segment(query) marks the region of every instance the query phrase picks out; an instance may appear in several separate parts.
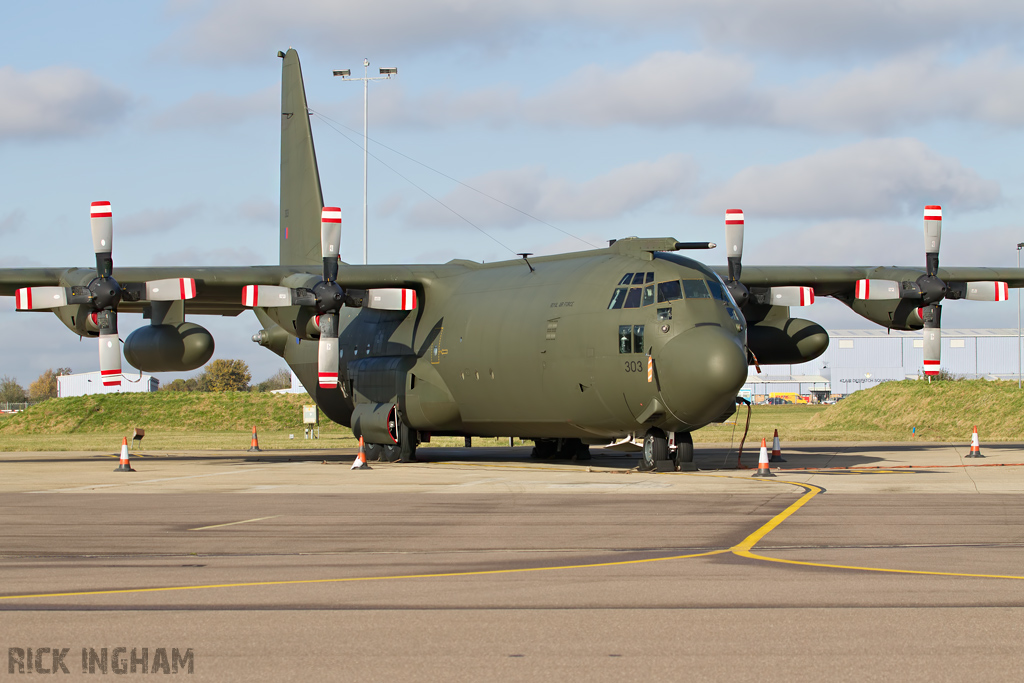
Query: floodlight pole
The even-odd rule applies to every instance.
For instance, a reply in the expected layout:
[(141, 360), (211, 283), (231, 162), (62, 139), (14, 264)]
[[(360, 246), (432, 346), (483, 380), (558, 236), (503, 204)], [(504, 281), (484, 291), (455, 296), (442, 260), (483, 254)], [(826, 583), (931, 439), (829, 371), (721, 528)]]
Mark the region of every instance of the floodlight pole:
[[(1021, 338), (1021, 292), (1018, 287), (1018, 312), (1018, 346), (1017, 350), (1018, 360), (1018, 388), (1020, 391), (1022, 384)], [(1021, 249), (1024, 248), (1024, 242), (1017, 244), (1017, 268), (1020, 269), (1020, 261)]]
[(363, 166), (364, 176), (363, 209), (363, 263), (368, 265), (368, 203), (367, 198), (368, 176), (368, 82), (372, 80), (390, 80), (393, 75), (397, 75), (397, 68), (379, 68), (380, 75), (373, 77), (368, 76), (369, 60), (364, 58), (364, 77), (352, 77), (349, 69), (332, 71), (334, 76), (338, 76), (347, 81), (362, 81), (364, 85), (364, 124), (363, 128), (364, 138), (364, 162)]

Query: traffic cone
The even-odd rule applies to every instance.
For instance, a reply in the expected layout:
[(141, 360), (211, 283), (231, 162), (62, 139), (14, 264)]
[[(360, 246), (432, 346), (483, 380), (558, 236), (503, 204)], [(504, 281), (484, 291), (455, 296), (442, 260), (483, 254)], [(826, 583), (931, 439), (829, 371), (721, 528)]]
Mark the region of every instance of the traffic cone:
[(774, 477), (775, 475), (771, 471), (769, 464), (769, 458), (767, 448), (766, 439), (762, 438), (762, 442), (760, 450), (758, 466), (752, 477)]
[(250, 446), (249, 452), (260, 452), (261, 450), (258, 443), (257, 430), (255, 424), (252, 429), (251, 448)]
[(786, 460), (782, 458), (778, 431), (776, 428), (774, 432), (772, 452), (769, 462), (786, 462)]
[(980, 451), (979, 436), (978, 438), (977, 426), (974, 426), (971, 442), (970, 451), (966, 457), (971, 458), (979, 458), (984, 457)]
[(123, 438), (123, 442), (121, 448), (119, 466), (113, 471), (118, 472), (134, 472), (135, 470), (131, 467), (130, 462), (127, 442), (127, 438)]
[(359, 446), (357, 455), (350, 469), (354, 470), (359, 469), (371, 469), (367, 463), (364, 445), (364, 440), (362, 436), (359, 437)]

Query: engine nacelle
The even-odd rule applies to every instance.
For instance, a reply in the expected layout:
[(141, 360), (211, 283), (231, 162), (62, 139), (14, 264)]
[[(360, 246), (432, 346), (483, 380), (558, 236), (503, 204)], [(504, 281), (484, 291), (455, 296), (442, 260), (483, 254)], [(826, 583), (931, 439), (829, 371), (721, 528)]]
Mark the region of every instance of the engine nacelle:
[(124, 357), (129, 364), (141, 371), (150, 372), (177, 372), (190, 371), (200, 367), (210, 360), (215, 350), (214, 338), (206, 329), (194, 323), (185, 322), (176, 324), (149, 325), (138, 329), (131, 333), (124, 342)]
[(898, 330), (920, 330), (923, 326), (923, 320), (919, 312), (920, 301), (909, 299), (885, 300), (868, 300), (854, 299), (846, 303), (855, 312), (865, 318), (881, 326)]
[(829, 340), (827, 332), (818, 324), (808, 320), (792, 318), (775, 321), (765, 320), (749, 326), (747, 332), (747, 344), (760, 364), (795, 364), (810, 361), (820, 356), (827, 348)]

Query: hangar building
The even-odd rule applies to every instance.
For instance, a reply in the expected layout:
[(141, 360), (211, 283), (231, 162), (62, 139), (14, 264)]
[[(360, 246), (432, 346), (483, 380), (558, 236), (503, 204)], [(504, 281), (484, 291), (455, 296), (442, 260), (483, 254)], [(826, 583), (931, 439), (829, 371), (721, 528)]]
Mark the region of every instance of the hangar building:
[[(887, 381), (921, 377), (923, 365), (923, 343), (921, 331), (891, 331), (876, 329), (829, 330), (830, 345), (822, 356), (808, 363), (778, 366), (763, 366), (759, 375), (752, 365), (742, 395), (760, 400), (774, 393), (815, 394), (820, 397), (843, 395)], [(954, 375), (972, 379), (980, 378), (1014, 380), (1018, 378), (1019, 349), (1017, 329), (944, 329), (942, 333), (941, 367)]]
[(103, 385), (100, 371), (86, 373), (82, 373), (58, 376), (57, 396), (62, 397), (79, 396), (95, 394), (153, 392), (159, 390), (159, 380), (151, 375), (139, 375), (123, 374), (120, 387), (107, 387)]

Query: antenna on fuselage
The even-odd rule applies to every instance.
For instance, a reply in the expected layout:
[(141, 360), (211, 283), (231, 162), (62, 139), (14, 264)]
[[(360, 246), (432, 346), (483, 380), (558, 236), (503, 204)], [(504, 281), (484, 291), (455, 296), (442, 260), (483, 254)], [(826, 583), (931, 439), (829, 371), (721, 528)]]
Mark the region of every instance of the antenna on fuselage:
[(528, 260), (528, 256), (534, 255), (531, 253), (520, 253), (517, 255), (521, 256), (528, 266), (531, 273), (536, 271), (535, 270)]

